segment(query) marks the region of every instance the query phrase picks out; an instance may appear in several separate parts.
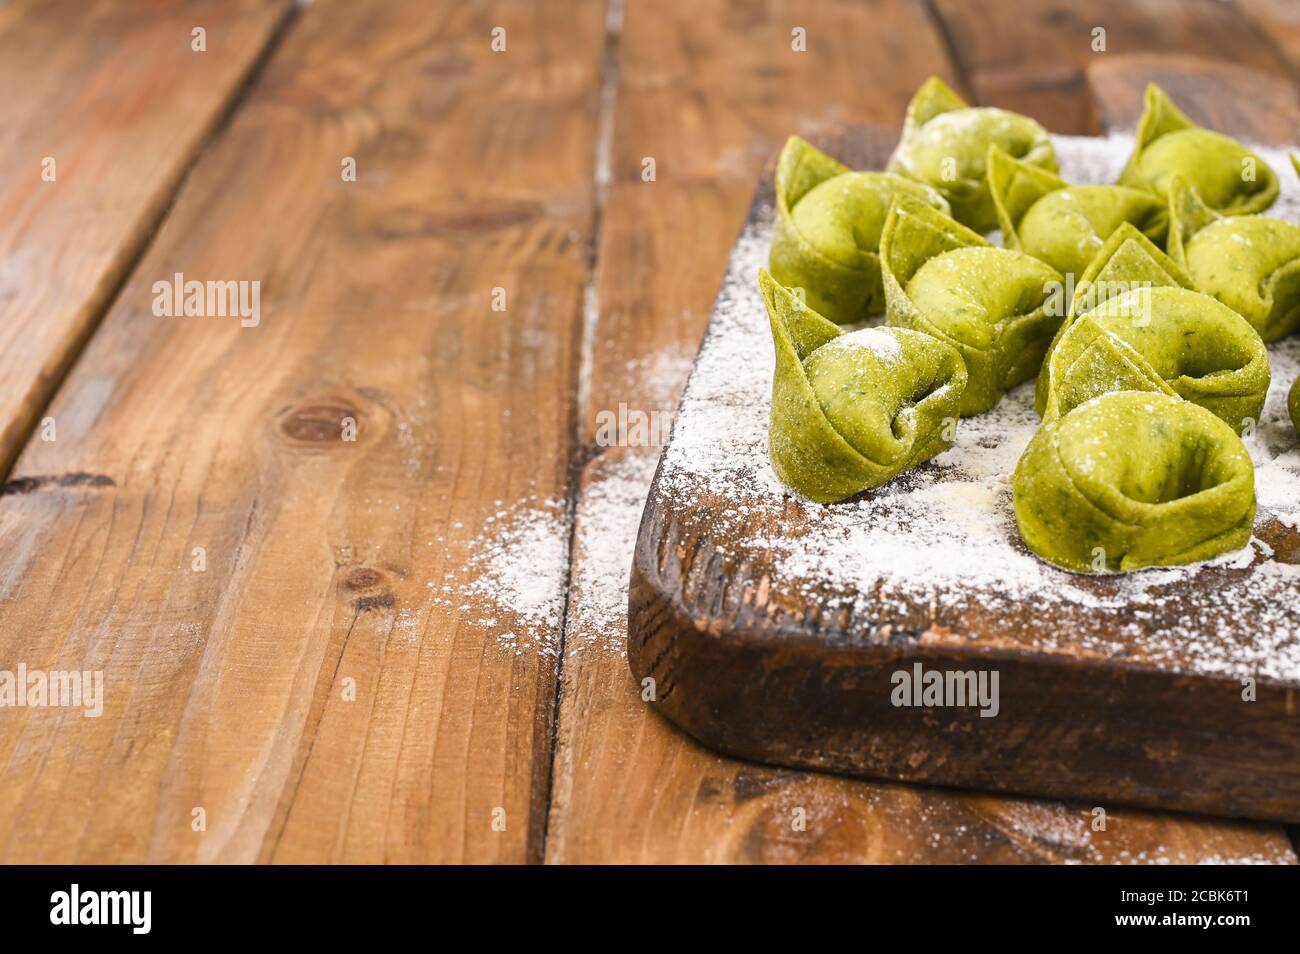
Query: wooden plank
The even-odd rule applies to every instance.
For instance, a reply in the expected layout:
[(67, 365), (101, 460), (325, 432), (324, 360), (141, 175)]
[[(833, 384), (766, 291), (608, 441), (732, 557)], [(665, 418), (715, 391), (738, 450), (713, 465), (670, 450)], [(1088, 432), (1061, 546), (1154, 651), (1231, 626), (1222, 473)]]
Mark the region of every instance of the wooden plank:
[[(630, 542), (622, 555), (588, 553), (583, 541), (609, 520), (636, 521), (641, 506), (634, 489), (617, 514), (596, 511), (602, 491), (591, 486), (602, 469), (625, 463), (632, 476), (615, 471), (626, 491), (640, 473), (646, 490), (657, 447), (596, 447), (600, 418), (624, 406), (637, 414), (669, 413), (698, 342), (737, 227), (742, 220), (760, 167), (790, 133), (816, 135), (852, 119), (898, 124), (914, 88), (934, 72), (952, 79), (940, 42), (920, 1), (885, 0), (867, 5), (841, 0), (801, 5), (796, 12), (673, 1), (650, 8), (631, 3), (623, 24), (616, 4), (617, 108), (607, 174), (610, 183), (598, 258), (595, 328), (589, 329), (582, 412), (589, 453), (604, 452), (586, 471), (575, 531), (576, 544), (547, 849), (548, 862), (596, 862), (656, 858), (697, 861), (721, 847), (717, 831), (676, 839), (680, 816), (657, 817), (650, 810), (655, 791), (699, 785), (708, 770), (776, 778), (775, 774), (688, 749), (665, 778), (658, 753), (681, 753), (682, 737), (640, 704), (623, 653), (627, 606), (595, 605), (610, 592), (583, 585), (587, 577), (615, 576), (615, 603), (625, 588)], [(876, 56), (862, 57), (858, 42), (864, 34), (894, 37)], [(643, 160), (655, 159), (656, 181), (642, 181)], [(802, 29), (807, 52), (793, 50), (794, 30)], [(626, 761), (638, 743), (648, 761)], [(654, 856), (637, 847), (650, 839), (657, 845)]]
[[(1212, 0), (1108, 0), (1082, 5), (1065, 0), (1001, 0), (993, 4), (977, 0), (931, 0), (969, 89), (978, 102), (1009, 108), (1035, 117), (1056, 133), (1093, 134), (1100, 128), (1086, 92), (1085, 68), (1117, 54), (1173, 52), (1242, 63), (1275, 76), (1289, 77), (1288, 65), (1230, 5)], [(1098, 28), (1104, 30), (1105, 50), (1095, 49)]]
[[(629, 5), (619, 53), (619, 82), (610, 158), (608, 203), (598, 261), (599, 326), (589, 367), (591, 399), (585, 402), (585, 434), (595, 435), (595, 415), (625, 400), (638, 406), (644, 399), (628, 390), (625, 362), (666, 350), (693, 357), (735, 233), (745, 214), (759, 168), (790, 134), (815, 136), (854, 121), (898, 125), (915, 87), (932, 74), (954, 78), (920, 0), (821, 0), (781, 12), (754, 5), (703, 5), (675, 0), (644, 11), (642, 3)], [(702, 230), (708, 242), (681, 242), (687, 221)], [(864, 57), (861, 44), (867, 36), (893, 38)], [(656, 159), (656, 182), (642, 181), (643, 160)], [(792, 30), (803, 29), (808, 51), (792, 51)]]
[[(9, 861), (521, 861), (540, 857), (557, 661), (541, 652), (515, 654), (499, 636), (517, 621), (490, 617), (481, 596), (439, 597), (494, 539), (482, 535), (510, 500), (565, 497), (574, 438), (573, 383), (583, 287), (590, 281), (595, 115), (603, 34), (599, 7), (517, 1), (483, 6), (322, 0), (307, 8), (230, 127), (194, 170), (165, 225), (53, 403), (59, 441), (29, 444), (0, 503), (0, 667), (104, 670), (104, 711), (99, 719), (56, 708), (0, 711), (0, 856)], [(155, 318), (153, 283), (179, 272), (193, 280), (261, 281), (261, 318), (253, 328), (221, 317)], [(357, 181), (342, 181), (345, 158), (356, 159)], [(506, 51), (492, 51), (494, 28), (505, 28)], [(493, 312), (494, 288), (505, 289), (506, 312)]]
[[(923, 4), (908, 0), (821, 3), (783, 12), (737, 4), (701, 5), (675, 0), (654, 6), (629, 5), (617, 52), (616, 112), (595, 295), (599, 317), (590, 338), (584, 431), (593, 451), (604, 451), (586, 470), (577, 516), (575, 563), (565, 638), (565, 660), (546, 858), (552, 862), (716, 859), (726, 849), (717, 827), (676, 838), (685, 816), (652, 811), (658, 797), (693, 791), (709, 777), (743, 775), (774, 798), (798, 788), (782, 773), (721, 759), (696, 747), (642, 705), (630, 678), (624, 653), (628, 542), (623, 552), (589, 552), (588, 538), (612, 520), (633, 534), (658, 447), (596, 447), (600, 418), (622, 406), (643, 414), (670, 412), (694, 352), (760, 167), (789, 134), (817, 135), (852, 120), (898, 123), (915, 88), (933, 73), (953, 78)], [(862, 35), (888, 35), (895, 39), (870, 56), (861, 56)], [(613, 486), (625, 491), (622, 506), (600, 505)], [(655, 158), (656, 181), (641, 181), (642, 160)], [(863, 792), (863, 782), (832, 780), (847, 793)], [(807, 53), (791, 48), (795, 29), (803, 29)], [(598, 480), (609, 467), (617, 483)]]
[[(19, 2), (0, 7), (0, 89), (22, 92), (0, 99), (0, 355), (0, 473), (4, 476), (63, 376), (162, 215), (197, 149), (222, 119), (292, 6), (287, 0), (243, 0), (213, 5), (157, 0), (55, 2)], [(206, 53), (192, 49), (192, 29), (205, 29)]]
[[(1286, 841), (1275, 829), (1122, 810), (1113, 811), (1109, 834), (1094, 833), (1079, 809), (1057, 803), (979, 796), (776, 769), (726, 758), (699, 746), (641, 702), (623, 655), (627, 605), (619, 606), (619, 586), (626, 583), (626, 557), (640, 506), (659, 450), (653, 447), (592, 447), (578, 505), (553, 793), (546, 856), (549, 862), (901, 861), (938, 862), (1294, 860)], [(732, 241), (746, 210), (759, 166), (791, 131), (813, 136), (851, 119), (897, 124), (914, 86), (933, 71), (951, 78), (938, 41), (916, 3), (801, 5), (798, 15), (747, 19), (747, 31), (704, 18), (687, 3), (661, 5), (654, 23), (631, 8), (621, 42), (613, 189), (604, 215), (589, 397), (584, 406), (587, 440), (594, 445), (600, 416), (625, 405), (643, 413), (672, 409), (714, 297)], [(810, 57), (825, 36), (832, 52), (807, 63), (782, 56), (796, 19), (808, 29)], [(725, 42), (731, 71), (706, 87), (697, 82), (707, 50)], [(640, 158), (652, 152), (673, 173), (650, 184), (637, 180)], [(752, 126), (736, 130), (734, 102), (743, 101), (765, 89), (765, 108), (744, 113)], [(841, 42), (855, 48), (864, 34), (892, 39), (870, 57), (837, 50)], [(707, 150), (692, 149), (692, 138), (724, 128), (729, 134)], [(663, 103), (680, 102), (690, 124), (683, 129)], [(796, 808), (804, 808), (805, 831), (794, 829)]]

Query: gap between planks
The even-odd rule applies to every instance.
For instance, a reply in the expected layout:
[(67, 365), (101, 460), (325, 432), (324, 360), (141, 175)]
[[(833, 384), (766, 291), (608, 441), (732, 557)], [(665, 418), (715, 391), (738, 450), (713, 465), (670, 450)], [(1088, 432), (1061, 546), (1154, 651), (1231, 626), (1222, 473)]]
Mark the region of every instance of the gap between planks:
[(622, 31), (625, 0), (607, 0), (601, 68), (601, 81), (593, 167), (594, 200), (590, 252), (588, 259), (589, 275), (584, 291), (575, 387), (576, 399), (573, 411), (574, 442), (567, 478), (566, 511), (568, 571), (559, 627), (556, 671), (551, 711), (545, 787), (542, 793), (542, 828), (536, 863), (544, 863), (549, 835), (556, 756), (560, 746), (559, 733), (571, 598), (575, 579), (575, 550), (578, 506), (582, 491), (582, 476), (588, 463), (597, 455), (590, 452), (585, 437), (586, 408), (590, 398), (590, 378), (594, 356), (594, 346), (599, 322), (598, 269), (605, 211), (612, 174), (612, 154), (620, 65)]

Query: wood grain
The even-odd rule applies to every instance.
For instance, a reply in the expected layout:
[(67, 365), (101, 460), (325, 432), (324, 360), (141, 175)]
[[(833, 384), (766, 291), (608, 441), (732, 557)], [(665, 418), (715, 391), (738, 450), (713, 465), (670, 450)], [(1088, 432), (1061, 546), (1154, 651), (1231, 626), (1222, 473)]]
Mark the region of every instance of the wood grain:
[[(1099, 0), (1082, 5), (1068, 0), (1001, 0), (993, 4), (978, 0), (932, 0), (968, 88), (979, 103), (1001, 106), (1033, 116), (1057, 133), (1094, 134), (1100, 130), (1099, 121), (1087, 94), (1085, 68), (1120, 54), (1173, 52), (1244, 64), (1274, 77), (1290, 79), (1289, 65), (1231, 5), (1212, 0)], [(1104, 29), (1105, 50), (1094, 49), (1096, 29)]]
[[(0, 100), (0, 478), (4, 475), (131, 264), (137, 258), (198, 149), (221, 120), (292, 6), (288, 0), (239, 0), (218, 4), (151, 0), (20, 2), (0, 7), (0, 88), (11, 92)], [(206, 29), (206, 53), (191, 49), (191, 29)], [(53, 160), (53, 181), (45, 180), (47, 158)]]
[[(502, 650), (483, 604), (429, 597), (466, 576), (504, 499), (564, 497), (571, 457), (581, 289), (588, 279), (601, 30), (599, 6), (334, 3), (308, 8), (243, 114), (198, 167), (157, 241), (54, 403), (58, 441), (30, 445), (0, 497), (0, 666), (102, 667), (109, 677), (104, 718), (57, 710), (0, 711), (0, 858), (7, 860), (536, 860), (541, 854), (554, 662)], [(825, 2), (778, 9), (739, 0), (709, 7), (633, 6), (610, 99), (609, 197), (580, 431), (591, 455), (596, 413), (625, 404), (668, 410), (694, 350), (758, 168), (789, 132), (824, 133), (852, 120), (896, 123), (914, 86), (932, 70), (955, 80), (920, 2)], [(773, 861), (1083, 861), (1292, 860), (1276, 830), (1116, 810), (1106, 833), (1093, 832), (1080, 808), (782, 771), (708, 753), (647, 709), (619, 653), (600, 655), (612, 627), (594, 587), (584, 587), (583, 527), (601, 529), (600, 494), (643, 473), (654, 448), (607, 448), (584, 472), (548, 860)], [(23, 95), (0, 105), (0, 196), (33, 194), (4, 165), (31, 146), (10, 132), (56, 127), (31, 92), (71, 109), (97, 88), (96, 109), (64, 130), (94, 162), (153, 195), (173, 192), (187, 164), (149, 166), (173, 145), (147, 129), (156, 101), (186, 96), (169, 129), (190, 129), (189, 155), (220, 118), (221, 83), (190, 83), (189, 48), (117, 53), (100, 69), (105, 33), (131, 43), (191, 8), (215, 19), (280, 15), (284, 5), (41, 3), (51, 16), (75, 8), (84, 24), (26, 21), (30, 3), (0, 4), (0, 76), (18, 63)], [(150, 283), (179, 269), (197, 278), (262, 280), (264, 316), (258, 328), (152, 316)], [(82, 208), (31, 248), (78, 242), (128, 222), (136, 251), (105, 239), (94, 324), (163, 211), (93, 218), (118, 193), (78, 197)], [(348, 414), (359, 419), (359, 440), (342, 445), (334, 428)], [(359, 157), (359, 182), (337, 179), (342, 155)], [(144, 75), (148, 88), (115, 100), (116, 83)], [(489, 31), (508, 27), (509, 52), (489, 54)], [(123, 124), (140, 138), (94, 153)], [(486, 307), (493, 287), (510, 292), (505, 316)], [(808, 29), (808, 54), (789, 51), (791, 28)], [(644, 156), (658, 158), (657, 182), (639, 180)], [(4, 45), (18, 23), (41, 42)], [(153, 72), (170, 56), (188, 68), (175, 76)], [(194, 546), (205, 547), (208, 570), (192, 572)], [(206, 809), (207, 832), (193, 832), (193, 808)], [(357, 701), (340, 700), (345, 680), (356, 680)], [(505, 808), (505, 832), (489, 825), (493, 809)], [(98, 46), (77, 30), (99, 24)], [(67, 363), (45, 377), (51, 394)], [(70, 83), (94, 63), (94, 82)], [(74, 36), (82, 56), (57, 50)], [(135, 167), (115, 165), (139, 145)]]
[[(588, 590), (584, 568), (609, 557), (584, 551), (584, 539), (611, 521), (610, 491), (648, 478), (657, 448), (593, 447), (580, 492), (547, 855), (549, 862), (987, 862), (1212, 860), (1226, 858), (1292, 861), (1287, 840), (1275, 829), (1122, 810), (1113, 811), (1109, 833), (1093, 832), (1081, 809), (1056, 803), (980, 796), (783, 770), (727, 758), (703, 748), (642, 704), (618, 644), (627, 617), (611, 618), (602, 594)], [(727, 19), (702, 21), (689, 4), (672, 4), (654, 24), (630, 9), (619, 52), (614, 179), (602, 234), (590, 396), (583, 409), (588, 442), (594, 441), (598, 414), (624, 403), (643, 410), (671, 409), (707, 316), (760, 166), (792, 131), (815, 136), (854, 118), (897, 125), (915, 85), (932, 72), (952, 78), (937, 36), (915, 3), (858, 4), (803, 4), (792, 20), (760, 17), (744, 31)], [(820, 38), (890, 37), (882, 56), (818, 55), (810, 77), (803, 60), (783, 58), (791, 21), (807, 25), (811, 57)], [(692, 52), (724, 45), (733, 74), (702, 88)], [(752, 127), (737, 129), (730, 104), (758, 83), (769, 84), (765, 110), (752, 112)], [(677, 127), (660, 119), (672, 95), (685, 104), (690, 129), (668, 139)], [(639, 157), (654, 153), (665, 172), (652, 184), (638, 181)], [(691, 134), (715, 136), (711, 151), (693, 148)], [(794, 830), (794, 809), (804, 810), (805, 830)], [(887, 92), (856, 96), (845, 85)], [(720, 165), (716, 156), (743, 157)], [(663, 51), (684, 51), (666, 62)]]
[(1265, 38), (1276, 46), (1292, 67), (1293, 75), (1300, 77), (1300, 8), (1290, 0), (1232, 0), (1233, 5), (1250, 24)]
[(1231, 136), (1284, 146), (1300, 139), (1300, 95), (1293, 83), (1238, 64), (1206, 60), (1181, 54), (1135, 54), (1109, 56), (1091, 65), (1087, 71), (1089, 86), (1093, 90), (1103, 130), (1134, 129), (1143, 111), (1145, 88), (1153, 82), (1161, 86), (1187, 115), (1199, 123)]
[[(7, 861), (521, 861), (540, 858), (556, 672), (554, 657), (506, 649), (479, 598), (439, 599), (436, 594), (482, 555), (482, 531), (508, 500), (564, 497), (574, 445), (576, 347), (592, 242), (595, 116), (603, 35), (599, 6), (533, 2), (404, 4), (323, 0), (306, 9), (231, 126), (196, 166), (166, 223), (53, 403), (58, 442), (29, 444), (0, 503), (0, 668), (103, 669), (107, 687), (102, 718), (52, 708), (0, 710), (0, 857)], [(151, 284), (177, 272), (198, 280), (261, 281), (261, 323), (246, 328), (228, 318), (155, 318)], [(356, 158), (357, 182), (341, 181), (343, 158)], [(506, 52), (490, 49), (495, 26), (506, 28)], [(494, 287), (506, 289), (506, 312), (491, 311)], [(194, 572), (195, 546), (206, 550), (206, 570)]]
[[(744, 219), (759, 169), (790, 134), (817, 135), (853, 122), (898, 125), (917, 85), (934, 73), (953, 80), (938, 37), (920, 0), (822, 0), (781, 9), (739, 0), (707, 5), (674, 0), (661, 5), (629, 4), (619, 49), (607, 201), (598, 261), (599, 320), (591, 339), (590, 392), (583, 411), (588, 441), (595, 433), (595, 415), (622, 402), (645, 403), (628, 376), (625, 362), (668, 351), (693, 357), (737, 229)], [(791, 34), (796, 27), (805, 30), (807, 53), (793, 52)], [(641, 180), (644, 158), (656, 159), (656, 182)], [(703, 234), (705, 242), (683, 242), (688, 234)], [(863, 56), (863, 43), (872, 44), (872, 55)]]

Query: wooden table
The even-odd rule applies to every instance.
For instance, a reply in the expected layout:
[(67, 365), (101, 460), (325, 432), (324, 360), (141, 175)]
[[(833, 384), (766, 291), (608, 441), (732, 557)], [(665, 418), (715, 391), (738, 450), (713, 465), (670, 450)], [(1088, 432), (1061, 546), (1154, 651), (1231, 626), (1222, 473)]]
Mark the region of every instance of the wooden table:
[[(104, 713), (31, 706), (0, 709), (0, 859), (12, 862), (861, 861), (960, 862), (1297, 860), (1281, 828), (1106, 807), (1106, 830), (1093, 830), (1094, 806), (1037, 802), (785, 771), (724, 759), (693, 744), (643, 704), (587, 573), (612, 474), (643, 473), (656, 448), (605, 446), (597, 438), (601, 411), (669, 405), (688, 367), (757, 175), (787, 134), (819, 135), (851, 122), (897, 124), (912, 90), (936, 72), (977, 100), (1027, 111), (1059, 133), (1099, 131), (1084, 71), (1113, 61), (1122, 111), (1131, 54), (1181, 54), (1249, 65), (1290, 97), (1300, 64), (1300, 17), (1282, 0), (1103, 0), (1084, 12), (1065, 0), (821, 0), (811, 3), (386, 0), (224, 0), (217, 2), (14, 0), (0, 6), (0, 215), (0, 461), (10, 472), (0, 494), (0, 669), (103, 671)], [(532, 652), (502, 644), (488, 600), (444, 597), (471, 574), (502, 510), (529, 499), (554, 508), (569, 571), (555, 580), (557, 612), (534, 628)], [(260, 283), (259, 319), (159, 315), (155, 283), (174, 277)]]

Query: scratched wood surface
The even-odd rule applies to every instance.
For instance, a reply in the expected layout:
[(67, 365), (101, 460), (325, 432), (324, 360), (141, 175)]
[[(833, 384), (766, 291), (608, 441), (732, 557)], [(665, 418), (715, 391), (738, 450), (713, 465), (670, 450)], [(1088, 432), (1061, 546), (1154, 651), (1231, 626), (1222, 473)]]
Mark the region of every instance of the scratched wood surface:
[[(159, 220), (196, 150), (227, 112), (290, 9), (290, 0), (236, 0), (220, 4), (183, 3), (172, 0), (54, 0), (0, 5), (0, 147), (0, 475), (8, 470), (65, 372)], [(205, 52), (194, 51), (192, 30), (203, 28)]]
[[(8, 861), (520, 861), (540, 858), (556, 660), (506, 650), (464, 610), (433, 604), (437, 584), (468, 561), (474, 536), (502, 499), (563, 495), (573, 448), (572, 391), (583, 289), (590, 274), (595, 116), (603, 41), (600, 6), (518, 1), (480, 6), (323, 0), (305, 8), (224, 135), (199, 161), (168, 218), (47, 411), (59, 424), (56, 443), (30, 442), (15, 466), (13, 491), (0, 498), (0, 551), (6, 554), (0, 610), (0, 665), (105, 671), (105, 712), (96, 720), (54, 709), (9, 709), (0, 716), (0, 857)], [(198, 280), (260, 280), (262, 320), (253, 328), (227, 318), (157, 318), (150, 285), (177, 272)], [(491, 30), (506, 28), (507, 52), (491, 51)], [(495, 287), (507, 289), (505, 314), (490, 310)], [(357, 182), (342, 181), (343, 158), (356, 159)], [(194, 547), (205, 550), (206, 569), (194, 571)], [(95, 475), (70, 486), (62, 474)]]
[[(584, 564), (601, 558), (583, 550), (589, 524), (603, 515), (585, 502), (648, 472), (636, 459), (658, 448), (588, 447), (593, 455), (580, 486), (547, 859), (556, 862), (717, 862), (820, 861), (995, 862), (1187, 860), (1241, 857), (1289, 860), (1293, 857), (1280, 830), (1117, 809), (1107, 833), (1091, 832), (1086, 809), (1051, 802), (975, 796), (784, 770), (729, 759), (708, 751), (662, 720), (644, 703), (620, 653), (607, 650), (609, 624), (585, 586)], [(597, 283), (599, 320), (593, 342), (592, 385), (582, 410), (591, 444), (597, 415), (622, 403), (652, 411), (672, 401), (663, 375), (627, 374), (662, 367), (665, 357), (694, 352), (718, 286), (730, 245), (681, 243), (680, 235), (735, 234), (745, 214), (759, 166), (753, 152), (773, 153), (791, 130), (814, 136), (846, 118), (896, 125), (919, 77), (950, 73), (938, 32), (915, 3), (833, 8), (845, 21), (799, 19), (810, 39), (807, 57), (785, 56), (791, 20), (756, 17), (743, 32), (726, 20), (702, 21), (685, 2), (649, 25), (631, 7), (622, 35), (611, 190), (603, 221)], [(720, 115), (696, 120), (718, 139), (701, 156), (690, 129), (669, 140), (657, 113), (665, 96), (714, 105)], [(691, 78), (702, 74), (688, 62), (665, 65), (655, 51), (707, 49), (726, 42), (734, 70), (716, 76), (702, 92)], [(751, 129), (723, 128), (761, 76), (790, 91), (789, 101), (769, 94), (766, 101), (790, 105), (751, 114)], [(836, 38), (874, 33), (906, 39), (884, 48), (898, 60), (845, 58)], [(700, 165), (753, 143), (744, 173), (725, 176)], [(652, 184), (639, 181), (639, 157), (654, 154), (664, 172)], [(853, 103), (858, 112), (828, 120), (808, 103)], [(839, 98), (831, 93), (841, 82), (865, 84), (876, 96)], [(647, 79), (672, 67), (684, 89), (665, 90)], [(800, 88), (813, 75), (816, 89)]]
[[(296, 12), (267, 63), (257, 63), (285, 9), (282, 5), (132, 2), (113, 26), (132, 44), (180, 19), (186, 56), (191, 8), (241, 24), (243, 39), (217, 82), (165, 72), (190, 61), (175, 51), (115, 54), (99, 75), (107, 111), (81, 116), (91, 85), (66, 80), (89, 65), (76, 30), (52, 31), (31, 2), (0, 6), (0, 77), (15, 64), (54, 109), (23, 114), (93, 156), (95, 194), (60, 212), (61, 230), (27, 235), (21, 255), (84, 240), (95, 247), (73, 281), (47, 283), (45, 313), (71, 313), (54, 373), (41, 377), (48, 350), (15, 365), (29, 393), (0, 422), (21, 437), (44, 415), (56, 419), (57, 441), (27, 443), (0, 501), (0, 665), (105, 670), (105, 714), (97, 720), (54, 709), (0, 710), (0, 861), (839, 861), (978, 862), (1295, 860), (1278, 829), (1117, 811), (1104, 839), (1091, 833), (1087, 808), (787, 772), (708, 753), (642, 705), (591, 574), (612, 486), (634, 494), (658, 448), (596, 447), (595, 416), (622, 403), (647, 411), (672, 408), (761, 166), (789, 132), (818, 135), (852, 122), (897, 123), (915, 85), (938, 72), (977, 99), (1039, 111), (1057, 131), (1091, 131), (1095, 117), (1075, 77), (1057, 93), (1038, 65), (1024, 71), (950, 59), (955, 31), (987, 30), (988, 48), (1029, 19), (1031, 41), (1086, 66), (1071, 19), (1018, 0), (983, 12), (925, 0), (823, 0), (803, 5), (578, 2), (321, 0)], [(432, 597), (472, 564), (502, 501), (546, 499), (577, 513), (560, 695), (554, 657), (503, 650), (482, 604)], [(1189, 14), (1162, 3), (1103, 3), (1098, 15), (1135, 26), (1132, 49), (1184, 49), (1221, 58), (1276, 60), (1286, 13), (1250, 0), (1258, 48), (1215, 3), (1197, 1)], [(151, 283), (179, 271), (194, 279), (261, 281), (261, 322), (153, 316)], [(141, 195), (102, 170), (136, 147), (154, 190)], [(29, 209), (38, 185), (0, 177), (0, 204)], [(235, 112), (182, 184), (182, 176), (225, 104)], [(28, 157), (0, 122), (0, 169)], [(12, 309), (0, 293), (0, 335), (18, 336)], [(102, 208), (127, 209), (132, 227), (112, 232)], [(1159, 37), (1176, 17), (1200, 17), (1170, 42)], [(0, 275), (26, 260), (4, 244)], [(357, 182), (341, 182), (340, 162), (356, 158)], [(790, 49), (793, 28), (806, 30), (808, 53)], [(491, 52), (493, 28), (506, 28), (507, 51)], [(506, 290), (507, 312), (489, 310), (494, 288)], [(546, 623), (538, 641), (559, 644), (559, 624)], [(36, 55), (13, 36), (47, 37)], [(644, 158), (656, 159), (656, 181), (641, 181)], [(145, 252), (150, 223), (165, 213), (164, 225)], [(104, 2), (82, 26), (111, 20)], [(156, 118), (171, 140), (141, 133)]]

